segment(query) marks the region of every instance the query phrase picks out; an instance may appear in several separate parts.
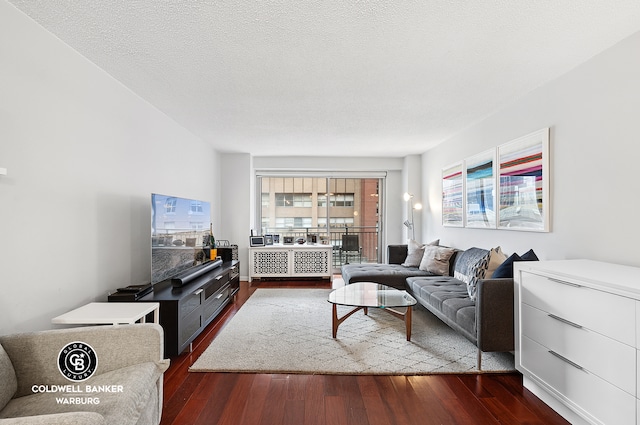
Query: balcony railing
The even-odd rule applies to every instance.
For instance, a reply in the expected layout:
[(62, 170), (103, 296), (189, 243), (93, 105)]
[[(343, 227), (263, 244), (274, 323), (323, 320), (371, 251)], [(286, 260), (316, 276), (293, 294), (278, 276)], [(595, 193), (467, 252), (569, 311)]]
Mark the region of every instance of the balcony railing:
[[(317, 235), (319, 241), (321, 236), (324, 237), (328, 236), (329, 243), (333, 248), (333, 268), (338, 269), (347, 262), (377, 263), (381, 261), (380, 254), (378, 247), (379, 243), (379, 232), (377, 226), (361, 227), (352, 227), (332, 227), (328, 229), (326, 227), (314, 228), (267, 228), (263, 231), (265, 235), (279, 235), (281, 243), (284, 236), (291, 236), (295, 238), (304, 238), (305, 242), (310, 235)], [(342, 244), (342, 236), (346, 234), (353, 235), (358, 235), (360, 250), (361, 248), (361, 255), (350, 254), (347, 261), (346, 256), (341, 252)]]

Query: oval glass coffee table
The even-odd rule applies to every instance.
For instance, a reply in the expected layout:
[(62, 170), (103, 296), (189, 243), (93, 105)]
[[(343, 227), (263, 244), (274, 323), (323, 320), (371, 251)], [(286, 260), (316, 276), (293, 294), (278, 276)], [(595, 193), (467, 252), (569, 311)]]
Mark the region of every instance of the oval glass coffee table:
[[(407, 342), (411, 340), (411, 316), (412, 308), (417, 302), (414, 298), (405, 291), (400, 290), (380, 284), (371, 282), (359, 282), (346, 285), (333, 291), (329, 295), (328, 300), (333, 306), (333, 318), (332, 322), (333, 332), (333, 338), (336, 338), (338, 326), (345, 320), (359, 310), (364, 310), (364, 315), (368, 314), (368, 308), (380, 308), (386, 311), (395, 317), (402, 319), (405, 322)], [(341, 318), (338, 318), (337, 305), (351, 306), (356, 307)], [(407, 309), (403, 312), (394, 309), (403, 307)]]

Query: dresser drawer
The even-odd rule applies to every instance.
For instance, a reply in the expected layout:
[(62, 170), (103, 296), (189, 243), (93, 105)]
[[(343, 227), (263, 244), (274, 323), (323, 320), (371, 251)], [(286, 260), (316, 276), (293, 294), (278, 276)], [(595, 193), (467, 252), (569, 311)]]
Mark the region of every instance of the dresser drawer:
[(198, 311), (194, 311), (189, 315), (185, 317), (181, 320), (179, 331), (179, 342), (181, 346), (187, 342), (193, 337), (197, 334), (202, 324), (200, 312)]
[(213, 279), (204, 287), (205, 291), (205, 302), (208, 301), (211, 296), (216, 294), (218, 291), (230, 281), (230, 275), (228, 271), (217, 276)]
[(201, 296), (202, 290), (197, 290), (187, 296), (181, 300), (180, 305), (180, 317), (183, 318), (190, 314), (201, 306)]
[(546, 348), (559, 354), (632, 395), (636, 395), (636, 348), (632, 347), (584, 328), (578, 328), (563, 321), (563, 317), (552, 317), (547, 313), (523, 303), (522, 310), (522, 335), (532, 339)]
[(203, 322), (208, 322), (209, 320), (227, 300), (229, 297), (230, 289), (229, 285), (216, 294), (209, 297), (209, 299), (204, 303), (203, 308)]
[(561, 394), (562, 398), (581, 409), (585, 415), (590, 416), (605, 424), (636, 424), (636, 398), (590, 372), (574, 367), (564, 360), (550, 353), (548, 349), (528, 338), (523, 336), (521, 343), (523, 365), (528, 371), (553, 389), (556, 394)]
[(521, 292), (522, 302), (547, 312), (557, 315), (575, 323), (622, 342), (635, 347), (636, 333), (633, 326), (624, 326), (623, 324), (635, 324), (635, 300), (599, 291), (539, 275), (527, 272), (522, 272)]

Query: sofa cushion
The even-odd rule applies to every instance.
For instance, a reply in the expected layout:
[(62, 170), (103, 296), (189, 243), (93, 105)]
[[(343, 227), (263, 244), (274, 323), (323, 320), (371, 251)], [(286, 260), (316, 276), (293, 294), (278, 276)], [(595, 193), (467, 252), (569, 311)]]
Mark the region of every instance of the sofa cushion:
[(0, 344), (0, 383), (2, 383), (0, 386), (0, 410), (2, 410), (12, 398), (15, 394), (17, 390), (17, 380), (14, 368), (10, 358), (2, 346)]
[(534, 249), (531, 249), (529, 250), (520, 256), (522, 262), (523, 261), (539, 261), (539, 259), (533, 250)]
[(507, 257), (502, 251), (500, 246), (490, 249), (490, 256), (489, 263), (486, 274), (485, 273), (485, 278), (488, 279), (492, 278), (495, 271), (507, 258)]
[(493, 273), (492, 278), (513, 278), (513, 263), (516, 261), (521, 261), (520, 256), (516, 253), (514, 253), (506, 259)]
[(467, 292), (466, 284), (452, 277), (431, 276), (433, 277), (416, 277), (407, 279), (407, 285), (409, 290), (419, 301), (423, 305), (436, 314), (444, 321), (455, 329), (462, 330), (463, 335), (474, 342), (476, 333), (476, 321), (475, 302), (470, 299)]
[(424, 253), (424, 249), (426, 245), (437, 246), (439, 243), (439, 239), (431, 242), (427, 244), (421, 244), (412, 239), (410, 239), (408, 243), (408, 250), (406, 260), (401, 264), (406, 267), (419, 267), (421, 261)]
[(416, 267), (405, 267), (399, 264), (392, 264), (364, 263), (362, 264), (351, 264), (343, 265), (341, 269), (342, 278), (344, 279), (345, 284), (351, 284), (357, 282), (373, 282), (382, 284), (400, 289), (405, 289), (405, 281), (408, 277), (417, 276), (432, 276), (433, 273), (423, 271)]
[(456, 249), (437, 246), (426, 246), (423, 257), (420, 263), (419, 269), (431, 273), (442, 276), (449, 276), (449, 262)]
[[(78, 385), (83, 390), (89, 385), (95, 388), (112, 388), (112, 391), (97, 391), (86, 394), (64, 393), (37, 393), (13, 399), (8, 404), (0, 413), (0, 418), (7, 418), (60, 413), (85, 411), (99, 413), (105, 418), (105, 423), (122, 425), (127, 424), (136, 424), (153, 399), (158, 397), (157, 383), (167, 366), (152, 362), (148, 362), (119, 369), (94, 376)], [(116, 386), (122, 386), (120, 391)]]
[(508, 257), (495, 271), (491, 277), (494, 278), (513, 278), (513, 263), (517, 261), (538, 261), (538, 257), (532, 249), (530, 249), (525, 253), (521, 256), (515, 253)]
[(412, 239), (408, 241), (407, 256), (402, 265), (406, 267), (419, 267), (420, 262), (424, 253), (424, 245), (419, 243)]

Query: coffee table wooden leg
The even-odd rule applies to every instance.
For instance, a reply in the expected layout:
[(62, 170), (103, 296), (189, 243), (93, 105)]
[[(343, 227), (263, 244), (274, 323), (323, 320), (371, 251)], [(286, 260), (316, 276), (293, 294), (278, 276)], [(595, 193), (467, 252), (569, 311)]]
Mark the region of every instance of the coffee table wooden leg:
[(353, 314), (358, 311), (365, 307), (359, 307), (355, 308), (340, 318), (338, 318), (337, 308), (337, 304), (333, 304), (332, 313), (332, 330), (333, 338), (336, 338), (338, 326), (345, 320)]

